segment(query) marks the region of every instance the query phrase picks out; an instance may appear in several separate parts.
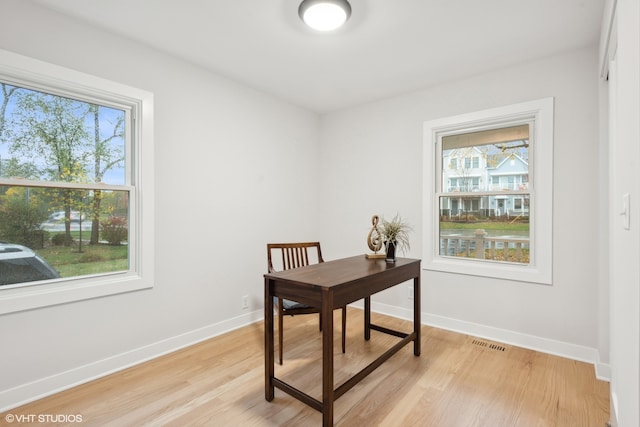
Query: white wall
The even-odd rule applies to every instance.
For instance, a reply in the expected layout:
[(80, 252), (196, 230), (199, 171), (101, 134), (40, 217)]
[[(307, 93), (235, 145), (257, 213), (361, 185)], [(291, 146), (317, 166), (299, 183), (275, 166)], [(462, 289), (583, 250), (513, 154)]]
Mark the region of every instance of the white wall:
[[(0, 411), (39, 395), (117, 368), (262, 317), (263, 286), (262, 274), (266, 272), (266, 241), (319, 239), (317, 197), (312, 190), (318, 185), (318, 116), (217, 76), (182, 61), (17, 0), (7, 0), (0, 7), (5, 20), (0, 28), (0, 48), (154, 92), (155, 97), (156, 283), (152, 290), (0, 316), (1, 361), (0, 366)], [(241, 295), (250, 295), (250, 310), (241, 310)]]
[[(324, 201), (323, 220), (327, 254), (338, 256), (367, 251), (366, 238), (372, 213), (392, 217), (397, 211), (414, 225), (410, 257), (421, 258), (423, 216), (429, 220), (430, 213), (422, 211), (422, 167), (423, 121), (548, 97), (555, 97), (553, 273), (553, 286), (424, 271), (422, 278), (424, 320), (433, 324), (506, 341), (597, 363), (601, 361), (602, 375), (607, 375), (608, 352), (607, 337), (599, 336), (599, 331), (606, 333), (608, 311), (597, 301), (603, 285), (598, 280), (607, 260), (599, 257), (597, 246), (602, 236), (598, 228), (601, 180), (607, 181), (600, 164), (597, 53), (595, 46), (511, 68), (505, 69), (398, 97), (329, 114), (323, 117), (321, 142)], [(375, 300), (380, 310), (404, 314), (411, 306), (406, 287), (396, 287)], [(538, 165), (537, 173), (545, 173), (545, 165)]]
[[(609, 76), (610, 114), (610, 143), (609, 158), (611, 175), (610, 184), (610, 259), (611, 345), (611, 405), (612, 425), (624, 427), (640, 425), (640, 219), (639, 189), (640, 185), (640, 104), (640, 5), (634, 0), (607, 1), (607, 11), (616, 10), (616, 18), (603, 26), (603, 41), (609, 41), (608, 50), (602, 49), (602, 61), (611, 60)], [(622, 199), (624, 194), (630, 194), (630, 228), (625, 230), (620, 213), (622, 209)], [(610, 28), (612, 36), (609, 40), (605, 38)], [(607, 20), (612, 14), (604, 14)]]

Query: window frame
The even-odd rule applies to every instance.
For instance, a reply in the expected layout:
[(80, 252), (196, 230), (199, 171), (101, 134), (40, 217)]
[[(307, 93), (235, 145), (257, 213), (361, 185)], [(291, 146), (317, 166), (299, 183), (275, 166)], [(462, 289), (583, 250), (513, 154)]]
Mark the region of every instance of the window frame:
[[(6, 51), (0, 49), (0, 78), (9, 83), (54, 94), (130, 110), (130, 120), (128, 124), (131, 141), (125, 148), (131, 169), (126, 175), (125, 184), (121, 186), (102, 186), (98, 188), (126, 190), (130, 191), (129, 208), (129, 270), (125, 272), (104, 273), (99, 275), (50, 280), (0, 290), (0, 315), (77, 301), (152, 288), (154, 281), (154, 215), (153, 208), (154, 194), (153, 171), (153, 94), (147, 91)], [(0, 185), (27, 185), (64, 187), (66, 184), (0, 178)], [(95, 188), (96, 184), (90, 184), (89, 188)], [(73, 187), (83, 187), (81, 183)]]
[[(536, 100), (449, 117), (424, 122), (423, 145), (423, 228), (424, 232), (423, 247), (423, 269), (427, 270), (552, 285), (553, 237), (552, 231), (553, 213), (553, 141), (554, 97)], [(442, 175), (440, 152), (437, 145), (443, 134), (460, 133), (490, 127), (500, 127), (527, 120), (533, 121), (533, 128), (529, 130), (535, 139), (529, 161), (530, 199), (530, 262), (526, 265), (522, 265), (469, 258), (457, 258), (439, 255), (439, 203), (436, 197), (442, 192), (438, 187)], [(543, 173), (536, 165), (545, 165)]]

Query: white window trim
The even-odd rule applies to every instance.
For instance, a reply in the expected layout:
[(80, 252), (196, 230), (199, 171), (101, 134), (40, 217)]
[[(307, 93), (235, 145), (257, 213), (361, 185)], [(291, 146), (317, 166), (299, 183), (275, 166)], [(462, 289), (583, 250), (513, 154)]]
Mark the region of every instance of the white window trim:
[(57, 90), (61, 93), (80, 93), (88, 99), (94, 98), (102, 102), (106, 98), (132, 107), (132, 120), (138, 125), (132, 127), (135, 152), (126, 154), (132, 156), (133, 177), (134, 185), (131, 189), (129, 232), (132, 237), (129, 242), (130, 270), (126, 272), (57, 280), (21, 287), (0, 290), (0, 314), (4, 314), (77, 301), (151, 288), (154, 282), (154, 240), (153, 119), (153, 94), (149, 92), (6, 51), (0, 49), (0, 75), (3, 79), (18, 83), (27, 82), (32, 87), (40, 87), (45, 91)]
[[(424, 122), (423, 167), (424, 196), (423, 201), (424, 234), (423, 245), (423, 269), (428, 270), (552, 285), (552, 267), (553, 173), (553, 133), (554, 99), (552, 97), (450, 117)], [(436, 174), (439, 169), (436, 145), (439, 135), (457, 130), (478, 128), (525, 119), (535, 120), (533, 158), (530, 162), (531, 174), (534, 180), (531, 191), (532, 219), (530, 231), (531, 246), (530, 265), (484, 261), (466, 258), (443, 257), (439, 255), (439, 216), (436, 198), (438, 180)]]

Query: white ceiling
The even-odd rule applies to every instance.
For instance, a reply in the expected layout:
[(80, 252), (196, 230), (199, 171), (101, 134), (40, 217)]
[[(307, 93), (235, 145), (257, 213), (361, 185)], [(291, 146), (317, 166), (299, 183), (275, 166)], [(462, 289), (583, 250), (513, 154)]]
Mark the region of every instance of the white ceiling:
[(320, 33), (306, 28), (296, 15), (300, 0), (32, 0), (37, 3), (138, 41), (205, 67), (218, 74), (321, 113), (384, 98), (518, 63), (597, 43), (605, 0), (350, 0), (353, 14), (346, 26), (332, 34)]

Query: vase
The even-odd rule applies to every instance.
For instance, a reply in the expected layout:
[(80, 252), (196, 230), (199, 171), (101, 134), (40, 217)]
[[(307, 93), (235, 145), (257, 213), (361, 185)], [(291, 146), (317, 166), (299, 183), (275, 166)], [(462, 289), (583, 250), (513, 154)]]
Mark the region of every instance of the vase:
[(387, 241), (389, 242), (385, 242), (386, 250), (386, 259), (385, 257), (386, 262), (395, 262), (396, 260), (396, 248), (397, 242), (393, 241)]

